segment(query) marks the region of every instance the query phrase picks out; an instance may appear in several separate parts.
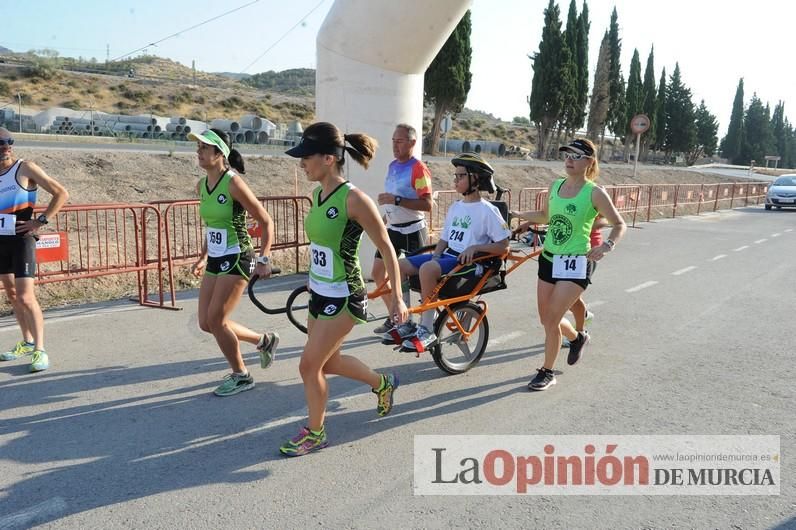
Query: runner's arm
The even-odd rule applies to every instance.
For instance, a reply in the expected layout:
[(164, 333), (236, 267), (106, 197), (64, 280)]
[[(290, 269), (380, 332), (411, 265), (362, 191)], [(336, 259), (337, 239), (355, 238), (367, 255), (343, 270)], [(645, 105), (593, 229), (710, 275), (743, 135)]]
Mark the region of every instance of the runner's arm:
[(609, 195), (601, 188), (595, 187), (592, 192), (592, 202), (599, 213), (604, 217), (606, 222), (610, 224), (611, 230), (608, 236), (602, 244), (591, 249), (587, 254), (587, 258), (594, 261), (598, 261), (608, 252), (612, 251), (614, 247), (622, 238), (626, 230), (626, 225), (623, 219), (612, 202)]
[(270, 215), (257, 198), (248, 186), (239, 176), (235, 176), (230, 181), (230, 192), (234, 200), (238, 201), (259, 224), (262, 228), (260, 256), (269, 256), (274, 236), (274, 232), (273, 221)]
[(391, 319), (395, 322), (400, 323), (405, 322), (408, 316), (408, 312), (403, 300), (403, 296), (401, 284), (401, 276), (395, 251), (389, 239), (386, 228), (375, 204), (366, 194), (359, 189), (355, 189), (348, 195), (347, 206), (349, 217), (360, 225), (379, 251), (384, 262), (391, 286)]
[(35, 163), (25, 161), (22, 167), (22, 175), (52, 195), (52, 198), (43, 214), (49, 219), (53, 218), (57, 214), (70, 196), (64, 186), (54, 179), (49, 176)]

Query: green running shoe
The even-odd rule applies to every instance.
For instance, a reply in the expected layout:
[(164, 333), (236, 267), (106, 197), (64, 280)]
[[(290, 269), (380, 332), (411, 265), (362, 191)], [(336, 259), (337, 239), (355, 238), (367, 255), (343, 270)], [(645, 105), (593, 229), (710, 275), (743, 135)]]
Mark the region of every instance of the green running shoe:
[(49, 367), (49, 361), (48, 356), (46, 352), (42, 350), (36, 350), (32, 352), (32, 361), (30, 367), (30, 372), (37, 372), (45, 370)]
[(302, 456), (321, 449), (329, 445), (324, 427), (319, 434), (312, 433), (308, 427), (303, 427), (297, 435), (283, 444), (279, 449), (282, 454), (291, 457), (295, 457)]
[(266, 369), (272, 364), (275, 357), (276, 349), (279, 343), (280, 337), (277, 332), (272, 332), (270, 333), (265, 333), (262, 338), (260, 344), (257, 348), (260, 358), (261, 364), (261, 368)]
[(4, 353), (0, 354), (0, 361), (10, 361), (15, 360), (23, 356), (32, 354), (34, 350), (34, 346), (27, 343), (23, 341), (19, 341), (14, 347), (14, 348)]
[(217, 396), (224, 397), (233, 395), (254, 388), (255, 383), (253, 377), (249, 374), (242, 376), (234, 373), (226, 375), (221, 385), (214, 390), (214, 394)]
[(394, 391), (398, 388), (399, 384), (398, 374), (393, 373), (388, 375), (382, 374), (382, 382), (379, 390), (372, 390), (373, 393), (377, 394), (378, 399), (377, 404), (377, 414), (381, 417), (389, 414), (393, 406), (393, 399)]

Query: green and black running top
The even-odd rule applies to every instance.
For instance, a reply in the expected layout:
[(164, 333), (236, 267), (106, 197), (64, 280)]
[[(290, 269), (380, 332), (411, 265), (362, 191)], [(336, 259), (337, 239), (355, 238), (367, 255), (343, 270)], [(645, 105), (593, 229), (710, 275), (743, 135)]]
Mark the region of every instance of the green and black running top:
[(595, 186), (594, 182), (587, 180), (574, 198), (561, 198), (558, 192), (566, 179), (560, 179), (553, 183), (548, 201), (549, 215), (549, 223), (544, 243), (544, 249), (547, 253), (555, 255), (586, 255), (590, 249), (590, 233), (594, 220), (598, 213), (591, 202), (592, 192)]
[(321, 200), (322, 187), (316, 188), (313, 193), (313, 203), (305, 221), (305, 230), (310, 243), (310, 267), (309, 284), (311, 291), (322, 296), (340, 298), (366, 293), (358, 255), (363, 229), (359, 224), (348, 217), (347, 200), (349, 193), (355, 188), (348, 180), (340, 185), (325, 198)]
[(200, 182), (200, 215), (206, 226), (207, 248), (209, 257), (217, 257), (245, 252), (253, 248), (252, 241), (248, 233), (246, 223), (246, 210), (241, 204), (233, 199), (230, 192), (230, 181), (236, 174), (228, 170), (219, 180), (213, 190), (208, 189), (207, 177), (202, 178)]

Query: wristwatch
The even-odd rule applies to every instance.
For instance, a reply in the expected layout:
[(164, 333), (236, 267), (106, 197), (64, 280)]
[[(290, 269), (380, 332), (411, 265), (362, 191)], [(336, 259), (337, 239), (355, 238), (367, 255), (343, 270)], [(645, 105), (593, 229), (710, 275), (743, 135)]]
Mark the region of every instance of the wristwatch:
[(270, 258), (267, 256), (261, 256), (257, 257), (256, 262), (257, 264), (266, 265), (270, 264)]
[(48, 224), (48, 220), (45, 214), (42, 213), (37, 216), (35, 220), (43, 225), (44, 225)]
[(607, 239), (603, 242), (610, 248), (608, 249), (613, 250), (615, 245), (615, 243), (614, 241), (610, 239)]
[(402, 202), (402, 197), (400, 196), (395, 196), (394, 199), (394, 203), (396, 206), (400, 206), (401, 200)]

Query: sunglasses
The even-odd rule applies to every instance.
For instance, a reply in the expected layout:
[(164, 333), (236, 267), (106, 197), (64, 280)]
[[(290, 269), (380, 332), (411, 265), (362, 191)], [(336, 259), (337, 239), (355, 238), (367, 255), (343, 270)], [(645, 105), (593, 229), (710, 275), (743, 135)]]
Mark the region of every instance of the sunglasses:
[(8, 146), (10, 146), (14, 144), (14, 139), (12, 138), (4, 139), (0, 138), (0, 146), (10, 145)]
[(575, 161), (579, 161), (583, 159), (589, 159), (593, 157), (583, 154), (578, 154), (569, 152), (565, 152), (564, 155), (566, 159), (570, 159)]
[(457, 181), (467, 177), (468, 175), (468, 173), (454, 173), (453, 175), (454, 181)]

